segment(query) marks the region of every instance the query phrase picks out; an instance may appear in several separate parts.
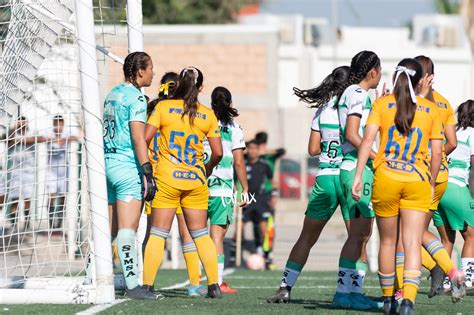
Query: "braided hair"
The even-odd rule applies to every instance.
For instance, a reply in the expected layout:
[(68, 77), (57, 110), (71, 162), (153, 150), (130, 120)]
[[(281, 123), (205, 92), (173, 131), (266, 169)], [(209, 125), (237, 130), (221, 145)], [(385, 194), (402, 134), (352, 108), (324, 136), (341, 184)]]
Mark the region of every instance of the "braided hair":
[(125, 59), (123, 67), (123, 71), (125, 80), (131, 82), (137, 89), (141, 88), (137, 82), (137, 76), (138, 70), (145, 70), (147, 67), (151, 59), (147, 53), (143, 52), (133, 52), (128, 55)]
[(341, 66), (336, 68), (322, 81), (320, 85), (312, 89), (302, 90), (295, 87), (293, 89), (296, 96), (300, 98), (300, 101), (310, 104), (312, 108), (318, 108), (326, 104), (334, 97), (336, 97), (334, 104), (337, 108), (338, 101), (344, 91), (350, 84), (349, 78), (351, 74), (351, 68), (348, 66)]
[(221, 86), (217, 86), (213, 91), (211, 95), (211, 106), (217, 118), (223, 125), (227, 125), (233, 121), (233, 119), (239, 115), (237, 109), (232, 107), (232, 97), (231, 92), (226, 88)]
[(351, 69), (350, 84), (348, 85), (356, 84), (360, 83), (366, 76), (369, 72), (371, 70), (380, 66), (380, 60), (378, 56), (373, 52), (364, 50), (355, 55), (352, 59), (350, 67)]

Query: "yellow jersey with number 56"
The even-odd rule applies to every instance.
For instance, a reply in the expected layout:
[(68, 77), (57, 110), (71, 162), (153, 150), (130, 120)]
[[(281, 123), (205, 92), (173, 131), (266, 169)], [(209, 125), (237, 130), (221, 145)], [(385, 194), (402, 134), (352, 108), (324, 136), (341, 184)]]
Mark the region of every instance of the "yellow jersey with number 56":
[(374, 169), (380, 168), (386, 175), (398, 181), (405, 182), (426, 181), (430, 181), (429, 158), (430, 151), (429, 146), (430, 139), (444, 139), (444, 132), (442, 127), (441, 118), (435, 104), (421, 97), (417, 97), (416, 109), (410, 132), (406, 135), (401, 134), (397, 129), (395, 123), (395, 119), (397, 108), (396, 100), (394, 94), (377, 99), (373, 105), (366, 125), (375, 125), (379, 127), (380, 135), (380, 148), (374, 161)]
[(195, 115), (193, 125), (190, 124), (188, 115), (183, 116), (184, 108), (184, 100), (165, 100), (158, 104), (146, 123), (153, 126), (158, 129), (154, 138), (150, 143), (149, 149), (153, 158), (156, 162), (154, 169), (154, 174), (157, 179), (164, 182), (177, 189), (184, 190), (191, 190), (200, 186), (206, 184), (206, 174), (204, 164), (204, 149), (203, 142), (206, 137), (220, 137), (220, 131), (216, 116), (212, 110), (199, 103)]
[[(454, 126), (455, 124), (454, 112), (448, 100), (443, 97), (442, 95), (435, 91), (433, 91), (433, 97), (434, 101), (437, 106), (439, 114), (440, 114), (441, 120), (443, 127), (443, 131), (445, 131), (447, 126)], [(436, 181), (439, 183), (447, 181), (449, 176), (448, 169), (448, 165), (445, 150), (443, 144), (442, 164)]]

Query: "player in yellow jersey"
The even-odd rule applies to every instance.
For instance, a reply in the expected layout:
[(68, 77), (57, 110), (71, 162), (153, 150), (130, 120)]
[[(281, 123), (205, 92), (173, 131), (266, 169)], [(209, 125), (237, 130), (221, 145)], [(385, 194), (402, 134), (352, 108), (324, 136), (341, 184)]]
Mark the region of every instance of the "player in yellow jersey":
[[(448, 167), (446, 159), (446, 155), (452, 152), (456, 146), (456, 137), (454, 113), (448, 101), (438, 93), (433, 90), (431, 86), (434, 73), (434, 65), (430, 58), (423, 56), (418, 56), (414, 58), (421, 64), (423, 79), (428, 81), (426, 91), (421, 91), (419, 87), (417, 91), (427, 99), (436, 104), (439, 112), (445, 138), (446, 142), (443, 146), (442, 162), (439, 173), (436, 179), (436, 183), (434, 191), (434, 196), (427, 219), (426, 230), (423, 237), (422, 258), (422, 265), (430, 271), (431, 281), (431, 287), (427, 297), (434, 297), (443, 282), (445, 275), (449, 275), (448, 280), (454, 278), (451, 284), (454, 301), (458, 300), (463, 293), (464, 282), (462, 273), (458, 271), (451, 259), (449, 254), (436, 236), (428, 230), (429, 223), (433, 215), (437, 216), (437, 210), (439, 202), (447, 187), (448, 173)], [(397, 283), (400, 287), (403, 271), (403, 248), (401, 242), (399, 242), (396, 255), (397, 267)]]
[[(367, 122), (363, 140), (358, 152), (357, 168), (352, 189), (353, 199), (360, 200), (363, 191), (362, 178), (363, 170), (371, 152), (371, 146), (380, 130), (380, 148), (374, 161), (375, 174), (373, 188), (372, 201), (378, 225), (380, 238), (379, 263), (379, 278), (384, 297), (384, 313), (389, 314), (396, 310), (396, 301), (394, 297), (395, 269), (395, 256), (398, 226), (398, 220), (401, 219), (402, 239), (405, 251), (405, 268), (403, 278), (403, 300), (399, 314), (412, 314), (414, 301), (418, 290), (421, 274), (421, 257), (420, 250), (422, 237), (425, 230), (426, 215), (430, 207), (434, 188), (441, 163), (443, 132), (440, 116), (435, 104), (415, 94), (415, 88), (422, 77), (422, 67), (415, 59), (404, 59), (398, 64), (395, 74), (393, 94), (377, 99), (373, 105)], [(431, 146), (431, 162), (429, 156), (429, 142)]]
[[(206, 290), (200, 285), (200, 265), (196, 247), (187, 227), (186, 224), (181, 206), (178, 206), (176, 213), (180, 237), (182, 245), (183, 254), (186, 264), (190, 284), (187, 289), (188, 291), (188, 296), (198, 296), (206, 294)], [(160, 85), (157, 98), (152, 100), (148, 104), (148, 116), (150, 116), (158, 103), (164, 100), (172, 98), (176, 90), (179, 79), (179, 74), (172, 72), (165, 73), (160, 81)], [(155, 169), (158, 159), (159, 133), (156, 133), (149, 147), (151, 153), (150, 156), (150, 161)], [(147, 215), (147, 235), (145, 239), (149, 237), (152, 222), (151, 213), (151, 205), (147, 201), (145, 211)]]
[[(172, 221), (177, 209), (181, 204), (186, 221), (186, 224), (195, 243), (208, 280), (208, 297), (215, 298), (222, 297), (218, 284), (217, 269), (217, 254), (215, 245), (209, 236), (207, 226), (208, 193), (207, 178), (220, 160), (223, 153), (217, 119), (213, 111), (198, 102), (198, 94), (202, 90), (203, 76), (200, 70), (193, 67), (187, 67), (181, 71), (177, 89), (173, 99), (162, 101), (155, 109), (148, 120), (145, 134), (148, 144), (159, 132), (159, 142), (157, 154), (158, 159), (154, 173), (157, 180), (158, 191), (152, 203), (152, 225), (145, 251), (144, 266), (144, 285), (152, 289), (159, 266), (163, 258), (164, 243), (169, 233)], [(206, 137), (212, 152), (208, 164), (204, 165), (204, 149), (203, 142)]]

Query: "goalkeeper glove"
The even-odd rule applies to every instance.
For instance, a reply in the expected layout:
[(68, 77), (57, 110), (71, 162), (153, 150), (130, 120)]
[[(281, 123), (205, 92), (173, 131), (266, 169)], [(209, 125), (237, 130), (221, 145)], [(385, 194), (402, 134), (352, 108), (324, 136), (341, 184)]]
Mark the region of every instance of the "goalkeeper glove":
[(144, 185), (142, 188), (143, 196), (146, 202), (147, 201), (152, 201), (154, 198), (155, 194), (158, 190), (156, 184), (155, 179), (153, 175), (153, 170), (152, 166), (150, 162), (146, 162), (141, 166), (142, 170), (142, 172), (145, 178)]

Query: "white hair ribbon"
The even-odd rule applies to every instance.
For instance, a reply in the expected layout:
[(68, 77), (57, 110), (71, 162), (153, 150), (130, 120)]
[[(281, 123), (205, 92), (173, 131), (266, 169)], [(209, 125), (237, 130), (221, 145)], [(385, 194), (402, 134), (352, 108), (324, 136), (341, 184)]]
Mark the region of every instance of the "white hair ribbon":
[(192, 67), (188, 67), (183, 70), (183, 76), (185, 75), (187, 71), (192, 71), (195, 77), (195, 84), (197, 84), (199, 74), (196, 68)]
[(397, 81), (401, 73), (403, 73), (407, 76), (409, 89), (411, 98), (413, 102), (413, 103), (417, 103), (416, 93), (415, 92), (410, 79), (410, 76), (414, 76), (416, 73), (416, 71), (411, 69), (409, 69), (403, 66), (397, 66), (395, 70), (396, 74), (395, 80), (394, 82), (394, 86), (396, 86)]

